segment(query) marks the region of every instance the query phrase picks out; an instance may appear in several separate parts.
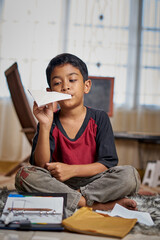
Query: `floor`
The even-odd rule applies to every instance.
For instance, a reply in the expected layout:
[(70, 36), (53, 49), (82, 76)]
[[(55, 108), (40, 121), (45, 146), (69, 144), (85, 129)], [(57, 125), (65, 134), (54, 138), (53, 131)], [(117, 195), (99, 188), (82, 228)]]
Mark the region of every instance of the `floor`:
[[(0, 240), (50, 240), (98, 240), (109, 240), (118, 239), (116, 238), (106, 237), (102, 237), (86, 235), (73, 233), (67, 232), (66, 231), (60, 232), (50, 232), (30, 231), (19, 231), (5, 230), (1, 230), (0, 233)], [(9, 190), (14, 189), (14, 175), (11, 177), (4, 177), (4, 169), (6, 172), (6, 168), (4, 165), (2, 171), (2, 165), (0, 165), (0, 189), (1, 189), (6, 186)], [(159, 240), (160, 238), (159, 236), (154, 236), (139, 234), (128, 234), (127, 236), (122, 239), (125, 240)], [(149, 189), (152, 192), (159, 192), (160, 194), (160, 190), (159, 188), (157, 189)], [(142, 189), (148, 191), (148, 187), (146, 187)]]
[[(0, 240), (43, 240), (113, 240), (118, 238), (103, 237), (93, 236), (92, 236), (80, 234), (65, 232), (35, 232), (29, 231), (31, 232), (17, 231), (1, 230), (0, 233)], [(125, 240), (159, 240), (160, 238), (159, 236), (153, 236), (138, 234), (128, 234), (127, 236), (122, 239)]]

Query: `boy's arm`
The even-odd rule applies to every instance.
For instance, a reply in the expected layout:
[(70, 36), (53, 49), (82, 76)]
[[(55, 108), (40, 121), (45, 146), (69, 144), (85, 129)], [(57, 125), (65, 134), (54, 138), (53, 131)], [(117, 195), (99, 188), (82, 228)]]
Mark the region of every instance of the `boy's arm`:
[(46, 129), (45, 126), (44, 126), (40, 124), (40, 127), (38, 139), (35, 150), (34, 155), (34, 161), (35, 165), (40, 167), (44, 167), (47, 162), (49, 162), (50, 158), (50, 148), (49, 139), (50, 129)]
[(93, 176), (106, 170), (107, 170), (107, 167), (102, 164), (98, 162), (93, 163), (89, 164), (81, 165), (70, 165), (63, 163), (57, 162), (53, 162), (55, 163), (46, 163), (46, 169), (48, 169), (55, 178), (60, 181), (63, 182), (73, 177), (88, 177)]
[(113, 131), (111, 123), (107, 113), (106, 113), (102, 111), (98, 121), (97, 124), (97, 130), (96, 141), (98, 156), (98, 162), (104, 165), (108, 168), (110, 168), (116, 166), (118, 163), (118, 158), (115, 144)]
[(56, 106), (51, 103), (46, 106), (42, 107), (38, 107), (36, 103), (34, 103), (33, 110), (33, 112), (35, 116), (39, 122), (39, 132), (37, 141), (36, 146), (34, 152), (34, 165), (41, 167), (44, 167), (46, 163), (50, 161), (50, 143), (49, 139), (51, 126), (52, 126), (53, 118), (53, 114), (55, 107)]

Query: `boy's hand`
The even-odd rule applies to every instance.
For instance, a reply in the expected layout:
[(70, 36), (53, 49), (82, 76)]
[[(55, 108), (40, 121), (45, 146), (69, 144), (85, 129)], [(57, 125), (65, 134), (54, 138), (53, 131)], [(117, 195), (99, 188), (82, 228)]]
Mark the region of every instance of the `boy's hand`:
[(107, 170), (107, 167), (102, 164), (97, 162), (89, 164), (77, 165), (71, 165), (59, 162), (55, 162), (49, 163), (47, 162), (44, 167), (45, 168), (50, 172), (53, 177), (62, 182), (63, 182), (73, 177), (88, 177), (93, 176), (99, 173), (103, 172)]
[(53, 120), (53, 113), (56, 109), (57, 108), (57, 104), (55, 103), (50, 103), (45, 106), (41, 107), (38, 107), (38, 106), (35, 101), (33, 107), (33, 112), (38, 121), (42, 124), (49, 125), (51, 125)]
[(45, 168), (50, 172), (52, 176), (56, 178), (58, 180), (62, 182), (63, 182), (69, 179), (74, 176), (72, 171), (71, 168), (72, 170), (72, 165), (70, 165), (63, 163), (57, 162), (53, 162), (55, 163), (46, 163)]

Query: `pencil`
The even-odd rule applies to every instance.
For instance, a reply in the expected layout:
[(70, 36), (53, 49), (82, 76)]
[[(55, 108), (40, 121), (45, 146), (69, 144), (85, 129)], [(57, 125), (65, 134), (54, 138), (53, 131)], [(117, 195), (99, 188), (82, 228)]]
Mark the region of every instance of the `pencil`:
[(53, 209), (45, 208), (11, 208), (11, 207), (7, 209), (10, 211), (40, 211), (38, 212), (45, 211), (55, 211)]

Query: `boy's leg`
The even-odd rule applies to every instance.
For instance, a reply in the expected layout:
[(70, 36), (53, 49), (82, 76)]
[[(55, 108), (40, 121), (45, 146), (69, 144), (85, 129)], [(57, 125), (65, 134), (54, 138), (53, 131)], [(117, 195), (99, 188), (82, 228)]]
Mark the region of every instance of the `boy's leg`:
[(50, 172), (45, 169), (38, 167), (32, 166), (28, 166), (26, 167), (22, 167), (18, 172), (15, 179), (15, 186), (17, 190), (17, 191), (28, 192), (36, 192), (57, 193), (67, 193), (67, 204), (66, 213), (67, 217), (73, 214), (73, 213), (76, 209), (79, 201), (81, 197), (81, 193), (72, 189), (65, 184), (57, 180), (51, 176)]
[(91, 182), (85, 186), (80, 187), (80, 190), (82, 194), (86, 200), (88, 206), (92, 206), (95, 202), (101, 203), (105, 203), (124, 198), (127, 196), (134, 194), (139, 191), (138, 190), (140, 185), (140, 179), (139, 175), (137, 171), (134, 167), (130, 166), (116, 166), (100, 174), (98, 174), (99, 178)]

